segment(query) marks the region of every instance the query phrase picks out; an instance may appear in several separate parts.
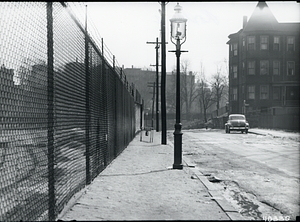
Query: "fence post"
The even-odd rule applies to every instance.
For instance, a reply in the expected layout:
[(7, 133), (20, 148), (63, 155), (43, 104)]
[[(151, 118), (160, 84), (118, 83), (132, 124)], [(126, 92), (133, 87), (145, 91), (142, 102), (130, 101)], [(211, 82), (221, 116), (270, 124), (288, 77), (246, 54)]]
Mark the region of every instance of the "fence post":
[(87, 7), (86, 5), (86, 9), (85, 28), (85, 60), (86, 88), (86, 183), (87, 185), (90, 184), (91, 180), (90, 173), (90, 142), (89, 138), (90, 120), (90, 83), (89, 64), (89, 45), (87, 29)]
[(101, 51), (103, 59), (103, 64), (104, 62), (104, 50), (103, 43), (104, 45), (103, 41), (103, 38), (101, 38)]
[(113, 54), (113, 68), (115, 71), (115, 56)]
[[(105, 167), (107, 166), (109, 161), (110, 161), (110, 158), (108, 146), (108, 138), (109, 134), (108, 127), (108, 100), (108, 86), (107, 88), (108, 81), (107, 74), (105, 68), (104, 62), (102, 64), (101, 83), (100, 89), (104, 98), (103, 102), (104, 110), (103, 108), (104, 114), (97, 114), (101, 117), (100, 115), (104, 115), (105, 116), (104, 120), (105, 130), (105, 140), (103, 150), (104, 148), (104, 163)], [(103, 60), (104, 61), (104, 57)], [(111, 90), (110, 88), (109, 90)], [(101, 133), (103, 133), (102, 131)], [(97, 167), (99, 167), (98, 165)]]
[(53, 13), (53, 7), (52, 2), (47, 2), (47, 61), (48, 65), (47, 74), (47, 85), (48, 119), (48, 130), (47, 134), (48, 140), (48, 193), (49, 197), (48, 202), (48, 216), (50, 222), (55, 220), (55, 189), (54, 166), (54, 87), (53, 80), (54, 82), (53, 75), (53, 16), (52, 11)]

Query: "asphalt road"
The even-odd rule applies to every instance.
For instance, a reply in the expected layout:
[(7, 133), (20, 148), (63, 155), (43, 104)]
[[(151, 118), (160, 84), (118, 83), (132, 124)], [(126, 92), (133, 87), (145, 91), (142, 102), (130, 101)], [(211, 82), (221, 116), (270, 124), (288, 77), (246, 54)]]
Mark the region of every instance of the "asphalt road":
[[(219, 188), (225, 198), (232, 203), (246, 219), (258, 219), (260, 220), (268, 218), (286, 220), (294, 220), (299, 213), (299, 142), (287, 138), (273, 137), (268, 135), (264, 136), (249, 133), (244, 135), (239, 132), (233, 132), (227, 135), (224, 130), (183, 130), (183, 154), (194, 162), (201, 172)], [(167, 134), (171, 137), (171, 133)]]
[[(229, 134), (227, 134), (222, 131), (210, 131), (218, 133), (218, 140), (216, 140), (216, 133), (206, 133), (203, 139), (207, 144), (212, 143), (229, 151), (233, 152), (241, 157), (250, 159), (266, 165), (272, 168), (277, 169), (286, 173), (291, 176), (298, 178), (300, 177), (299, 172), (299, 143), (291, 140), (271, 137), (267, 135), (266, 136), (254, 134), (242, 134), (239, 132), (232, 132)], [(190, 136), (194, 137), (196, 133), (191, 133)], [(196, 138), (200, 138), (197, 135)]]

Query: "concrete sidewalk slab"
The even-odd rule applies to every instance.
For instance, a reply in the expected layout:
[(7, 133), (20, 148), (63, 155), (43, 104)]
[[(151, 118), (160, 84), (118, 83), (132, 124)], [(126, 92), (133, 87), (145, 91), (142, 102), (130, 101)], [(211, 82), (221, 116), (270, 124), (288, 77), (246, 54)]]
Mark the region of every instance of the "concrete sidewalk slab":
[[(161, 145), (161, 132), (154, 132), (154, 141), (151, 143), (148, 136), (142, 135), (142, 141), (140, 141), (140, 135), (137, 135), (124, 151), (88, 186), (75, 198), (70, 201), (63, 212), (58, 217), (59, 220), (231, 220), (230, 213), (233, 217), (240, 218), (237, 212), (233, 211), (229, 206), (226, 207), (227, 213), (222, 208), (216, 200), (218, 198), (213, 198), (208, 189), (200, 179), (194, 179), (193, 175), (195, 174), (186, 164), (182, 170), (176, 170), (172, 169), (173, 161), (173, 147), (169, 145)], [(220, 202), (225, 201), (221, 198)]]

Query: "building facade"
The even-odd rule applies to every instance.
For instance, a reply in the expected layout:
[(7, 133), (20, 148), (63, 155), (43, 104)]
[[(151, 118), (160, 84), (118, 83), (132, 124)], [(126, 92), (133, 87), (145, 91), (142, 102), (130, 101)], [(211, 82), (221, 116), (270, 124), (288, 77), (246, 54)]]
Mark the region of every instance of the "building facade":
[(230, 40), (226, 43), (229, 45), (229, 113), (244, 113), (252, 123), (252, 126), (256, 126), (274, 128), (299, 129), (299, 75), (300, 65), (299, 61), (300, 23), (279, 23), (274, 16), (268, 6), (265, 2), (259, 2), (248, 21), (246, 16), (243, 17), (243, 28), (236, 33), (231, 34), (228, 36)]

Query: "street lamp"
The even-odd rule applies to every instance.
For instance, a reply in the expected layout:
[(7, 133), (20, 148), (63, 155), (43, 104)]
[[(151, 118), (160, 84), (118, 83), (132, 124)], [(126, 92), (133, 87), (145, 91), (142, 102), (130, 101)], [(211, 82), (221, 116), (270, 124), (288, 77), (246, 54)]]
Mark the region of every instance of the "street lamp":
[[(174, 135), (174, 160), (173, 169), (183, 169), (182, 160), (182, 134), (181, 130), (182, 126), (180, 118), (180, 62), (180, 56), (181, 52), (186, 52), (180, 50), (181, 46), (186, 40), (186, 23), (187, 19), (183, 17), (181, 13), (182, 7), (181, 7), (178, 2), (177, 4), (174, 8), (175, 12), (174, 16), (170, 19), (171, 25), (171, 41), (175, 46), (176, 44), (176, 51), (170, 51), (176, 53), (177, 63), (176, 86), (176, 119)], [(183, 40), (182, 44), (180, 41)], [(172, 41), (175, 40), (175, 42)]]

